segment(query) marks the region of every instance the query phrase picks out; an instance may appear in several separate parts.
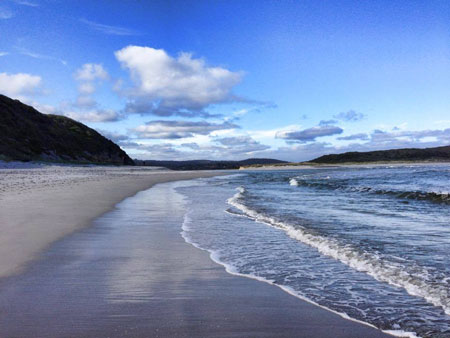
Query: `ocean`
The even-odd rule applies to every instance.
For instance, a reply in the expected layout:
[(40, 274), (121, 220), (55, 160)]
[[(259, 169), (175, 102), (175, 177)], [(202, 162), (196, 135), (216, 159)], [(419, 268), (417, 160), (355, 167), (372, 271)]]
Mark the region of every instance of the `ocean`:
[(369, 324), (396, 335), (427, 337), (450, 337), (450, 165), (406, 165), (394, 166), (323, 168), (270, 171), (247, 171), (232, 175), (177, 183), (176, 192), (184, 196), (186, 207), (182, 235), (186, 241), (201, 249), (209, 251), (213, 260), (225, 266), (228, 272), (275, 284), (291, 294), (319, 305), (349, 318)]

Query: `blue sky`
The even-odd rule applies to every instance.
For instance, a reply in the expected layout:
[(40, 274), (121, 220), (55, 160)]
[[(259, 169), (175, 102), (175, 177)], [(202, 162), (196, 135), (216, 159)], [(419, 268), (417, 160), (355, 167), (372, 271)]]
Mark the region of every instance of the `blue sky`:
[(1, 0), (0, 6), (0, 92), (35, 106), (40, 112), (66, 115), (93, 127), (116, 142), (133, 157), (145, 159), (242, 159), (250, 157), (271, 157), (294, 161), (308, 160), (323, 154), (348, 151), (450, 145), (450, 1), (440, 1), (139, 1)]

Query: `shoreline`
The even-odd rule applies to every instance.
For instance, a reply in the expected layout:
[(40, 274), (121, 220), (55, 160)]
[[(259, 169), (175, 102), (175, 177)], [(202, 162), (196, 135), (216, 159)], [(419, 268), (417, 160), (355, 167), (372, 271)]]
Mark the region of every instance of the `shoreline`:
[[(1, 331), (27, 337), (31, 331), (35, 337), (55, 336), (65, 337), (74, 336), (94, 337), (107, 336), (121, 336), (131, 333), (133, 337), (164, 336), (203, 336), (226, 337), (230, 336), (297, 337), (388, 337), (389, 335), (376, 328), (344, 318), (328, 309), (312, 304), (268, 283), (230, 274), (207, 253), (186, 242), (180, 234), (184, 213), (177, 196), (169, 191), (171, 184), (157, 184), (126, 198), (113, 209), (95, 220), (92, 227), (85, 228), (50, 245), (43, 258), (32, 264), (23, 274), (11, 276), (2, 280), (0, 291), (0, 313), (8, 313), (2, 320)], [(149, 227), (128, 226), (137, 217), (153, 225)]]
[(307, 298), (300, 295), (293, 289), (284, 285), (280, 285), (266, 279), (249, 274), (245, 274), (235, 271), (234, 267), (220, 260), (215, 252), (201, 247), (190, 240), (187, 236), (183, 235), (184, 229), (182, 232), (182, 236), (186, 242), (199, 250), (207, 252), (211, 260), (215, 263), (223, 267), (226, 273), (236, 277), (245, 278), (267, 284), (280, 289), (287, 294), (297, 299), (339, 316), (344, 320), (366, 326), (394, 337), (409, 338), (419, 338), (415, 333), (396, 330), (383, 330), (367, 322), (353, 318), (345, 313), (339, 312), (325, 306), (319, 304)]
[(223, 175), (223, 172), (215, 171), (190, 171), (178, 172), (167, 170), (127, 167), (110, 167), (62, 166), (41, 166), (29, 168), (5, 168), (0, 170), (0, 175), (2, 179), (0, 186), (0, 230), (3, 234), (0, 238), (0, 278), (20, 273), (53, 243), (81, 229), (90, 226), (95, 219), (115, 208), (116, 205), (125, 199), (151, 187), (159, 183), (204, 177)]

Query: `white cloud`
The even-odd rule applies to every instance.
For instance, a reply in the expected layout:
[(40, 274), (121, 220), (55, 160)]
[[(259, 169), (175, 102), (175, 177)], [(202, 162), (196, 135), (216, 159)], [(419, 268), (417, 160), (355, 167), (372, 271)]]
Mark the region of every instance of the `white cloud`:
[(74, 78), (79, 82), (78, 91), (78, 96), (74, 104), (75, 107), (83, 109), (92, 109), (98, 105), (96, 100), (92, 96), (96, 91), (98, 84), (103, 81), (109, 79), (109, 76), (107, 72), (101, 64), (87, 63), (79, 68), (74, 74)]
[(7, 52), (0, 52), (0, 57), (5, 56), (10, 54)]
[(80, 94), (89, 95), (93, 94), (95, 92), (96, 88), (94, 84), (90, 82), (85, 82), (87, 83), (82, 83), (78, 86), (78, 90)]
[(239, 128), (240, 127), (230, 122), (216, 123), (212, 123), (204, 121), (195, 122), (189, 121), (152, 121), (132, 129), (137, 134), (139, 138), (158, 139), (176, 139), (192, 137), (197, 134), (200, 135), (207, 135), (214, 131)]
[(32, 94), (37, 93), (40, 88), (42, 81), (41, 77), (39, 76), (23, 73), (10, 74), (6, 73), (0, 73), (0, 93), (10, 97), (15, 98), (21, 99), (28, 95)]
[(120, 119), (120, 115), (116, 111), (99, 109), (100, 110), (95, 110), (76, 112), (68, 112), (64, 113), (64, 115), (71, 118), (75, 120), (91, 122), (111, 122), (116, 121)]
[(164, 50), (147, 47), (129, 46), (116, 52), (115, 56), (122, 66), (129, 70), (135, 86), (126, 92), (130, 96), (151, 103), (149, 106), (157, 104), (153, 109), (157, 110), (170, 111), (174, 114), (182, 110), (195, 111), (200, 111), (212, 104), (229, 102), (235, 99), (231, 93), (232, 88), (240, 82), (242, 74), (237, 72), (233, 72), (221, 67), (208, 67), (203, 59), (194, 59), (191, 54), (182, 53), (176, 58), (170, 56)]
[(77, 70), (74, 75), (75, 79), (79, 81), (86, 81), (105, 80), (109, 78), (108, 74), (101, 64), (87, 63), (83, 65), (82, 66), (82, 67)]
[(44, 114), (50, 114), (61, 115), (61, 113), (59, 109), (54, 106), (46, 104), (42, 104), (36, 101), (32, 100), (24, 100), (24, 104), (25, 103), (32, 106), (33, 107), (38, 111)]

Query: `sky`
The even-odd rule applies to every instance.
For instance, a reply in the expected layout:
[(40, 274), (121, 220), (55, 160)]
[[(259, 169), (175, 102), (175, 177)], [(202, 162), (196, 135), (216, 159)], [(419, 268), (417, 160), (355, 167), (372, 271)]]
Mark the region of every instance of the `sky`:
[(309, 160), (324, 154), (397, 148), (450, 145), (450, 1), (423, 1), (333, 1), (249, 0), (135, 1), (33, 0), (0, 0), (0, 93), (34, 106), (43, 113), (65, 115), (81, 122), (98, 131), (118, 144), (133, 158), (167, 160), (209, 159), (238, 160), (253, 157), (300, 161)]

